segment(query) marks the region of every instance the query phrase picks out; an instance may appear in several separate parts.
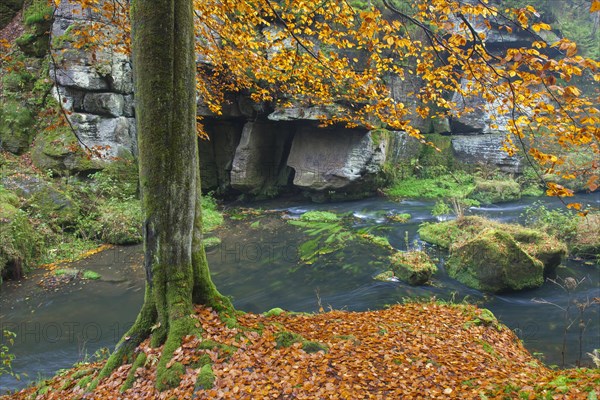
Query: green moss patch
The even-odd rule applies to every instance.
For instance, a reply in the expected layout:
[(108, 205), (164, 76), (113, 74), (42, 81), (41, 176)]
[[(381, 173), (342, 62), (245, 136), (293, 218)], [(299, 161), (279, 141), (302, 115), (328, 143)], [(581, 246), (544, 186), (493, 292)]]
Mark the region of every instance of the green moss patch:
[(362, 233), (364, 234), (359, 234), (360, 237), (365, 240), (377, 246), (387, 249), (393, 249), (393, 248), (390, 244), (388, 239), (385, 237), (371, 234), (367, 233)]
[(329, 348), (325, 345), (316, 341), (310, 341), (305, 339), (300, 335), (296, 333), (287, 331), (284, 331), (275, 333), (276, 349), (291, 347), (294, 343), (301, 343), (301, 347), (305, 352), (310, 353), (315, 353), (321, 351), (328, 352)]
[(389, 270), (391, 271), (385, 271), (380, 273), (373, 277), (373, 279), (380, 281), (384, 281), (384, 282), (393, 280), (395, 276), (393, 271)]
[(308, 222), (334, 222), (340, 220), (339, 216), (331, 212), (325, 211), (310, 211), (301, 215), (300, 220)]
[(275, 338), (276, 344), (276, 348), (284, 348), (289, 347), (298, 342), (302, 342), (304, 339), (302, 336), (296, 333), (285, 331), (276, 333)]
[(264, 313), (263, 315), (267, 317), (276, 316), (278, 316), (286, 312), (284, 310), (280, 308), (274, 308)]
[(15, 99), (8, 99), (5, 101), (0, 102), (0, 142), (3, 148), (15, 154), (20, 154), (29, 148), (34, 136), (34, 116), (30, 107)]
[(101, 279), (101, 275), (95, 271), (87, 270), (85, 272), (84, 270), (82, 277), (87, 280), (97, 280)]
[(387, 219), (388, 218), (391, 221), (399, 223), (405, 223), (407, 222), (412, 218), (411, 214), (405, 213), (402, 213), (398, 214), (394, 214), (388, 215)]
[(476, 178), (475, 181), (475, 187), (473, 191), (469, 196), (470, 198), (478, 201), (483, 204), (501, 203), (502, 202), (515, 201), (521, 198), (521, 189), (519, 183), (511, 179), (501, 179), (487, 180)]
[(475, 188), (474, 180), (471, 176), (464, 174), (456, 174), (452, 175), (444, 175), (433, 178), (426, 178), (408, 177), (397, 182), (390, 188), (386, 189), (386, 194), (394, 198), (463, 198), (468, 196)]
[(196, 381), (196, 389), (209, 389), (213, 387), (215, 379), (214, 373), (210, 364), (207, 364), (201, 368)]
[(327, 346), (321, 343), (314, 341), (303, 341), (302, 344), (302, 350), (303, 350), (307, 353), (315, 353), (321, 351), (327, 353), (329, 349)]
[(220, 245), (222, 240), (218, 237), (212, 236), (209, 237), (204, 237), (202, 241), (205, 248), (207, 249), (216, 247)]

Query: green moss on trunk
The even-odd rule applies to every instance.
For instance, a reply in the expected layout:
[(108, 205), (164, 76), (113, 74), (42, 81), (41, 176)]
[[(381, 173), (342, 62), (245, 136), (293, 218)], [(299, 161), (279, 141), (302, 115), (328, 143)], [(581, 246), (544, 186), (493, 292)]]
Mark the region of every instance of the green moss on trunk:
[(191, 0), (133, 0), (131, 11), (132, 18), (134, 79), (137, 105), (136, 110), (139, 153), (140, 187), (142, 203), (145, 267), (147, 279), (145, 301), (137, 321), (124, 337), (100, 374), (99, 379), (105, 377), (121, 363), (124, 357), (129, 358), (137, 345), (145, 338), (151, 335), (151, 344), (155, 346), (164, 345), (157, 368), (156, 389), (164, 390), (178, 385), (185, 368), (179, 363), (169, 364), (175, 350), (181, 345), (183, 336), (201, 334), (193, 316), (193, 301), (212, 306), (232, 317), (234, 313), (230, 301), (220, 295), (211, 280), (202, 241), (202, 225), (199, 166), (196, 129), (195, 66), (193, 11)]

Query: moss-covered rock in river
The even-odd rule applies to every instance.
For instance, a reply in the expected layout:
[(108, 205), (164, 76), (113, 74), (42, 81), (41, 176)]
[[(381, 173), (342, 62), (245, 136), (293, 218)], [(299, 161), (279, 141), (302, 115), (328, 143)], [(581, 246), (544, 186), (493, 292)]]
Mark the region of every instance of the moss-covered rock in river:
[(422, 251), (412, 250), (405, 252), (396, 252), (391, 258), (391, 265), (394, 275), (401, 280), (411, 285), (421, 285), (426, 283), (437, 270), (437, 269), (427, 254)]
[(542, 262), (544, 266), (544, 275), (552, 275), (567, 252), (566, 245), (554, 237), (538, 230), (526, 228), (515, 224), (505, 224), (475, 216), (471, 216), (454, 220), (431, 224), (423, 224), (419, 229), (419, 233), (422, 240), (448, 249), (455, 243), (468, 241), (487, 229), (494, 229), (507, 233), (518, 244), (519, 248), (530, 256)]
[(474, 237), (453, 244), (451, 248), (451, 254), (445, 265), (450, 276), (469, 286), (479, 290), (495, 293), (533, 288), (541, 286), (544, 281), (544, 266), (542, 262), (528, 254), (515, 240), (513, 236), (505, 231), (489, 228)]

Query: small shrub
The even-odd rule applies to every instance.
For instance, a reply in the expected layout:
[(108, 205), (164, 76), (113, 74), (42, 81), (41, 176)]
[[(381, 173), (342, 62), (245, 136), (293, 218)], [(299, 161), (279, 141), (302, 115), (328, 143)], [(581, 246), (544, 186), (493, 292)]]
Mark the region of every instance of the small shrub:
[(142, 242), (142, 234), (141, 230), (142, 226), (143, 218), (140, 201), (136, 200), (122, 201), (110, 200), (99, 207), (99, 221), (102, 228), (101, 233), (101, 238), (104, 242), (112, 244), (133, 244)]
[(224, 220), (222, 213), (217, 210), (217, 204), (215, 199), (209, 194), (203, 195), (201, 200), (202, 204), (202, 212), (203, 232), (209, 232), (215, 229), (219, 226), (223, 224)]
[(435, 202), (435, 204), (431, 211), (432, 215), (438, 217), (436, 216), (448, 215), (452, 213), (452, 209), (450, 207), (445, 201), (439, 200)]
[(10, 351), (10, 346), (14, 345), (14, 340), (16, 336), (16, 333), (6, 330), (2, 330), (3, 339), (0, 343), (0, 377), (3, 375), (9, 375), (19, 379), (19, 376), (13, 372), (12, 367), (12, 363), (16, 356)]
[(526, 208), (522, 216), (526, 225), (546, 232), (560, 239), (569, 243), (573, 241), (577, 235), (578, 217), (575, 213), (565, 209), (558, 209), (550, 210), (540, 202), (536, 202), (531, 206)]

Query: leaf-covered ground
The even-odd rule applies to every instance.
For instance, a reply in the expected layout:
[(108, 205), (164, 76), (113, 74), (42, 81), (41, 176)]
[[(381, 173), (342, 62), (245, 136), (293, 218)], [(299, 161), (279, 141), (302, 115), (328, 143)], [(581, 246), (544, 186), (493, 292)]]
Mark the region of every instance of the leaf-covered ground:
[[(81, 386), (98, 373), (101, 363), (82, 365), (47, 381), (40, 387), (27, 389), (8, 398), (21, 399), (197, 399), (435, 399), (596, 399), (600, 391), (600, 370), (572, 370), (554, 371), (544, 367), (526, 351), (513, 332), (497, 323), (488, 311), (465, 305), (447, 305), (431, 302), (400, 305), (384, 310), (357, 313), (336, 311), (314, 315), (284, 313), (270, 316), (249, 314), (239, 315), (237, 328), (228, 328), (213, 310), (197, 307), (197, 318), (204, 331), (202, 339), (186, 336), (183, 346), (175, 352), (174, 361), (181, 362), (188, 367), (179, 387), (160, 393), (154, 389), (155, 369), (161, 348), (149, 348), (148, 340), (137, 349), (146, 353), (146, 361), (135, 372), (136, 379), (131, 389), (121, 393), (120, 389), (131, 369), (131, 363), (120, 367), (92, 393), (85, 394)], [(208, 362), (209, 356), (214, 374), (214, 386), (206, 390), (196, 387), (196, 380), (201, 368), (199, 361)], [(327, 346), (327, 351), (319, 350), (311, 341)]]

